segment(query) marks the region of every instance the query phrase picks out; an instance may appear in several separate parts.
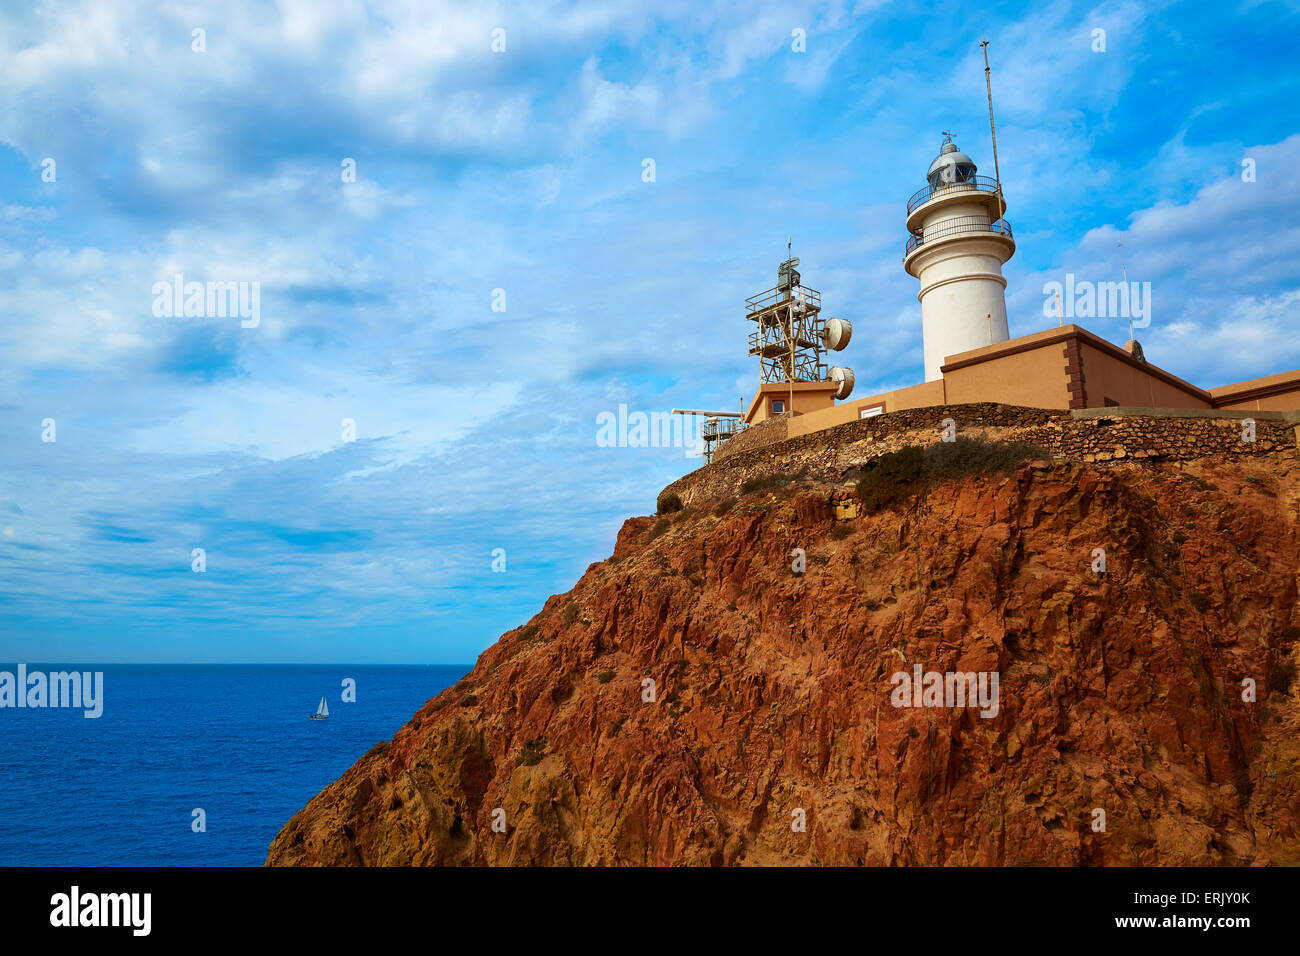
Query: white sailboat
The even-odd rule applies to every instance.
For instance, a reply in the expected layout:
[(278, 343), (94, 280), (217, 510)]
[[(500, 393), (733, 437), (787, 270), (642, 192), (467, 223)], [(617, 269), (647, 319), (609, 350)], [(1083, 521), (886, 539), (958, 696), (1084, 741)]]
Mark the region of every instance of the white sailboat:
[(328, 706), (327, 705), (325, 696), (323, 695), (318, 706), (317, 712), (309, 718), (313, 720), (320, 720), (327, 719), (329, 716)]

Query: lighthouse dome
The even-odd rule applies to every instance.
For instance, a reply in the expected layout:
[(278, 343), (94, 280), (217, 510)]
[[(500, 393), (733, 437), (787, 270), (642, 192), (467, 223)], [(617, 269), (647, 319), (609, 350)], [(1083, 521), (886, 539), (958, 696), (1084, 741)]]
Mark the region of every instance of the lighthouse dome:
[(978, 168), (969, 156), (959, 150), (950, 139), (945, 138), (940, 153), (931, 164), (927, 173), (927, 180), (931, 186), (937, 188), (941, 186), (970, 182), (974, 180)]

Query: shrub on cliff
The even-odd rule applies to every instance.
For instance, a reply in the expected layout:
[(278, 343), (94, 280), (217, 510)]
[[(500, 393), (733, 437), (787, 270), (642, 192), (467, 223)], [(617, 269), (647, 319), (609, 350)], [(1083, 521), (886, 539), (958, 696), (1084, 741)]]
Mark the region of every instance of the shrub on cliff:
[(1024, 441), (997, 442), (958, 436), (955, 442), (941, 442), (926, 448), (924, 453), (926, 476), (933, 481), (977, 475), (998, 474), (1010, 474), (1027, 460), (1050, 458), (1050, 454), (1043, 448)]
[(953, 442), (940, 442), (926, 448), (910, 446), (882, 456), (864, 466), (857, 483), (857, 493), (865, 510), (870, 513), (907, 499), (944, 480), (973, 476), (1010, 473), (1027, 460), (1050, 457), (1043, 448), (1024, 442), (993, 442), (960, 436)]
[(782, 474), (765, 474), (752, 476), (743, 483), (740, 489), (740, 495), (746, 495), (755, 491), (783, 487), (794, 479)]
[(532, 766), (540, 763), (545, 754), (545, 739), (539, 738), (527, 741), (521, 749), (519, 756), (516, 761), (516, 766)]
[(657, 514), (663, 515), (680, 511), (683, 506), (680, 497), (675, 493), (665, 493), (660, 495), (657, 502)]
[(889, 506), (910, 496), (919, 490), (924, 464), (924, 453), (920, 447), (908, 446), (896, 452), (892, 452), (870, 462), (864, 467), (855, 489), (865, 510), (869, 513)]

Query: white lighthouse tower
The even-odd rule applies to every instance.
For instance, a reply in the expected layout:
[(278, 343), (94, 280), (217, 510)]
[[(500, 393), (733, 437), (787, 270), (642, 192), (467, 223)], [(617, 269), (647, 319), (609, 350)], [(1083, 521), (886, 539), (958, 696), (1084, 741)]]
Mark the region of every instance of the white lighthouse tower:
[(996, 179), (976, 175), (977, 167), (952, 141), (947, 131), (940, 152), (928, 169), (926, 186), (910, 198), (907, 207), (907, 227), (910, 234), (905, 246), (904, 268), (920, 280), (919, 300), (922, 308), (925, 381), (940, 380), (944, 357), (1009, 339), (1002, 265), (1014, 255), (1015, 245), (1009, 224), (1002, 217), (1006, 207)]

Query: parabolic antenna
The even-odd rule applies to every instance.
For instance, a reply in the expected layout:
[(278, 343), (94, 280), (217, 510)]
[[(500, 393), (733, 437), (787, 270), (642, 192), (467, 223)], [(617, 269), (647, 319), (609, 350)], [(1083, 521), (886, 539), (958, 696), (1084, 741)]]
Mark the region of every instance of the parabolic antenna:
[(852, 325), (848, 320), (837, 318), (829, 318), (826, 322), (822, 331), (822, 338), (824, 346), (830, 350), (842, 350), (849, 344), (852, 334)]
[(845, 399), (850, 395), (854, 387), (855, 381), (854, 373), (851, 368), (832, 366), (828, 372), (828, 381), (837, 382), (839, 386), (834, 396), (837, 399)]

